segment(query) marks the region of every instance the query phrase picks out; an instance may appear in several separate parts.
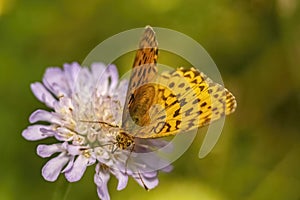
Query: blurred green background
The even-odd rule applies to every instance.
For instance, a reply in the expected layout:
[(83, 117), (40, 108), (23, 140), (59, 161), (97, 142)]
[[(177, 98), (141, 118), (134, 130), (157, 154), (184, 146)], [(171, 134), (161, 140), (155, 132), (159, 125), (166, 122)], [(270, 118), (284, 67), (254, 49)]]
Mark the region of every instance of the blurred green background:
[[(168, 174), (160, 174), (160, 185), (148, 193), (131, 179), (124, 191), (116, 191), (116, 179), (111, 179), (109, 186), (112, 199), (195, 199), (210, 200), (245, 199), (300, 200), (300, 194), (300, 114), (300, 4), (298, 0), (252, 0), (246, 1), (228, 0), (194, 1), (172, 0), (120, 1), (87, 0), (83, 2), (66, 0), (57, 1), (17, 0), (0, 0), (0, 107), (1, 136), (0, 143), (1, 153), (0, 176), (0, 200), (26, 199), (98, 199), (93, 181), (94, 168), (90, 167), (82, 180), (76, 183), (66, 184), (62, 175), (55, 183), (46, 182), (42, 177), (40, 172), (47, 159), (39, 158), (34, 151), (39, 142), (27, 142), (21, 136), (22, 130), (28, 126), (28, 116), (38, 108), (44, 108), (43, 104), (37, 101), (30, 91), (29, 83), (41, 80), (47, 66), (62, 66), (63, 63), (75, 61), (82, 62), (87, 54), (99, 43), (109, 37), (122, 31), (147, 25), (169, 28), (184, 33), (199, 42), (210, 54), (219, 68), (225, 84), (237, 97), (238, 107), (235, 113), (227, 118), (221, 138), (211, 153), (203, 159), (198, 159), (198, 152), (203, 134), (199, 134), (193, 144), (185, 154), (174, 163), (174, 170)], [(61, 196), (67, 193), (65, 198)]]

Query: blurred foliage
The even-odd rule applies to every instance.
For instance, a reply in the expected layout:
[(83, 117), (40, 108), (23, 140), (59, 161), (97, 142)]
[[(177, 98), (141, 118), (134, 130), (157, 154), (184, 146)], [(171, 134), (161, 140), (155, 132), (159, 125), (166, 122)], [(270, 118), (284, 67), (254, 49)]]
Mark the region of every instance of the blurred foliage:
[(227, 118), (221, 138), (212, 152), (202, 160), (197, 157), (202, 137), (201, 132), (187, 152), (174, 163), (174, 169), (170, 174), (160, 174), (160, 185), (152, 191), (146, 192), (131, 179), (127, 188), (122, 191), (116, 191), (116, 180), (112, 179), (109, 185), (112, 199), (210, 199), (214, 200), (237, 199), (290, 199), (300, 199), (300, 137), (299, 133), (300, 105), (300, 39), (300, 5), (298, 0), (251, 0), (247, 1), (227, 0), (198, 1), (168, 0), (128, 1), (88, 0), (84, 2), (65, 0), (58, 1), (16, 0), (0, 0), (0, 69), (1, 111), (0, 120), (2, 125), (1, 132), (0, 199), (10, 200), (23, 199), (97, 199), (93, 176), (94, 170), (90, 168), (80, 182), (69, 184), (61, 176), (55, 184), (44, 181), (40, 173), (41, 168), (46, 161), (35, 154), (35, 148), (39, 142), (27, 142), (21, 136), (22, 130), (28, 126), (28, 118), (31, 112), (38, 108), (45, 108), (33, 97), (29, 86), (31, 82), (40, 80), (47, 66), (60, 66), (64, 63), (75, 61), (82, 62), (86, 55), (99, 43), (109, 37), (124, 30), (149, 25), (174, 29), (192, 37), (205, 47), (217, 64), (227, 87), (236, 95), (238, 103), (237, 112)]

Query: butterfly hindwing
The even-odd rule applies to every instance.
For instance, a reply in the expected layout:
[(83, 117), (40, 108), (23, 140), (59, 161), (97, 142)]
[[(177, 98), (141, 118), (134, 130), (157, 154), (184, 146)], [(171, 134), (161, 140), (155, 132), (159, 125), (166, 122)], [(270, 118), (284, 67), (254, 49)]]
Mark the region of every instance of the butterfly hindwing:
[(180, 68), (172, 72), (166, 72), (162, 73), (157, 80), (156, 87), (156, 94), (157, 98), (154, 107), (150, 113), (151, 123), (146, 126), (137, 129), (135, 135), (136, 137), (147, 138), (153, 138), (162, 137), (170, 135), (174, 135), (180, 132), (188, 131), (196, 128), (205, 126), (218, 119), (233, 112), (236, 106), (236, 102), (234, 96), (225, 88), (221, 85), (214, 82), (203, 73), (194, 68), (188, 69)]

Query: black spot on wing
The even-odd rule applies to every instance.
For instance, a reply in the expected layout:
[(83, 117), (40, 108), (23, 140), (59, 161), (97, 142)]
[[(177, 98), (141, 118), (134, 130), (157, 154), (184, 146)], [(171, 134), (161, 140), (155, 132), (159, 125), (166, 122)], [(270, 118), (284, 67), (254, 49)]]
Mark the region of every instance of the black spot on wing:
[(198, 83), (197, 79), (194, 79), (194, 80), (190, 82), (196, 84)]
[(180, 120), (176, 120), (176, 129), (179, 129), (180, 127), (181, 121)]
[(199, 115), (204, 114), (202, 113), (204, 112), (200, 110), (200, 111), (195, 112), (198, 114), (196, 115)]
[[(139, 59), (138, 66), (141, 66), (142, 64), (142, 60), (140, 60)], [(141, 72), (140, 70), (138, 76), (142, 75), (141, 74), (140, 72)]]
[(193, 108), (189, 108), (186, 112), (185, 110), (185, 116), (189, 116), (193, 110)]
[(187, 91), (191, 89), (190, 87), (186, 87), (185, 90)]
[(197, 98), (192, 102), (193, 105), (194, 103), (194, 105), (199, 103), (201, 100)]
[(204, 90), (205, 86), (201, 85), (200, 84), (199, 88), (201, 92)]
[(180, 114), (180, 108), (176, 110), (173, 115), (174, 119), (176, 117)]
[(165, 122), (159, 122), (153, 129), (154, 133), (158, 134), (158, 132), (159, 134), (164, 127), (165, 125)]
[(175, 105), (177, 102), (178, 104), (178, 100), (176, 98), (172, 103), (168, 104), (167, 103), (166, 101), (165, 103), (165, 107), (167, 107)]
[(195, 127), (195, 123), (193, 122), (196, 120), (193, 119), (189, 121), (187, 125), (187, 130), (189, 130), (191, 128)]
[(185, 77), (189, 79), (193, 78), (192, 77), (191, 74), (187, 73), (183, 75), (185, 76), (183, 77)]
[(179, 88), (183, 88), (185, 85), (186, 84), (182, 83), (178, 85)]
[(182, 107), (187, 104), (186, 98), (183, 98), (179, 100), (180, 106)]
[(204, 102), (199, 106), (204, 107), (208, 104), (205, 102)]
[(174, 82), (171, 82), (169, 85), (170, 88), (173, 88), (175, 84)]

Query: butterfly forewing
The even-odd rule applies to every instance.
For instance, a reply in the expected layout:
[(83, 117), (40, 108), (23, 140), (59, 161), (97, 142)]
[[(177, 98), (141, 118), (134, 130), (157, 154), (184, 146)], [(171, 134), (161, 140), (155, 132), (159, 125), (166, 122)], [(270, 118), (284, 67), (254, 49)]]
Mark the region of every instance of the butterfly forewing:
[(134, 129), (135, 124), (142, 125), (133, 120), (142, 120), (143, 113), (141, 109), (145, 109), (140, 105), (145, 105), (144, 102), (140, 102), (146, 100), (151, 101), (151, 98), (155, 96), (155, 94), (151, 87), (148, 90), (140, 88), (142, 86), (154, 80), (157, 74), (157, 67), (156, 67), (158, 52), (158, 45), (155, 34), (153, 30), (150, 26), (146, 26), (145, 30), (139, 43), (139, 49), (137, 50), (131, 73), (123, 112), (122, 121), (122, 128), (126, 130)]

